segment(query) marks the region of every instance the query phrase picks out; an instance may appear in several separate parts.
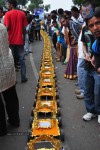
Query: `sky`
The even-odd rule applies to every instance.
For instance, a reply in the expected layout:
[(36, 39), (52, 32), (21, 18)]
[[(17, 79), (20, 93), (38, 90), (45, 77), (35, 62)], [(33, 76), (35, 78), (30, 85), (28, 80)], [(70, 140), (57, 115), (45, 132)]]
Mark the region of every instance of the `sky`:
[(43, 0), (44, 2), (44, 6), (46, 4), (50, 4), (51, 5), (51, 9), (49, 11), (57, 9), (62, 8), (65, 10), (69, 10), (72, 8), (70, 7), (74, 5), (73, 4), (72, 0)]

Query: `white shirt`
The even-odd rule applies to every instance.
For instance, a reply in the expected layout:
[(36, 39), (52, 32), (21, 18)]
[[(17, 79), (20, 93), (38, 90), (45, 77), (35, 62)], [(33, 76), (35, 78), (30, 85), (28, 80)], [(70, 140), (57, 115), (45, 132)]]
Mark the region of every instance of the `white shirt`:
[(81, 40), (82, 32), (81, 32), (78, 39), (78, 58), (83, 58), (84, 60), (85, 56), (83, 50), (83, 42), (81, 42)]
[(15, 71), (14, 62), (11, 50), (9, 48), (7, 33), (7, 31), (6, 27), (2, 24), (0, 22), (0, 92), (4, 91), (8, 89), (14, 85), (15, 85), (16, 81), (16, 76)]

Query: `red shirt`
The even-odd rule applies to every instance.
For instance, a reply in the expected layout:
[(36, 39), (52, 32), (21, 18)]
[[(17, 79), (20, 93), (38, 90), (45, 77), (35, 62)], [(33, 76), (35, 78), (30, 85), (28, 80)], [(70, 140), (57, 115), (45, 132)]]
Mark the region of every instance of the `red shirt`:
[(8, 11), (5, 16), (4, 22), (5, 26), (7, 26), (9, 30), (8, 31), (8, 38), (9, 44), (16, 45), (22, 45), (24, 44), (23, 35), (23, 30), (27, 25), (28, 24), (27, 21), (25, 13), (19, 10), (10, 10), (12, 11)]

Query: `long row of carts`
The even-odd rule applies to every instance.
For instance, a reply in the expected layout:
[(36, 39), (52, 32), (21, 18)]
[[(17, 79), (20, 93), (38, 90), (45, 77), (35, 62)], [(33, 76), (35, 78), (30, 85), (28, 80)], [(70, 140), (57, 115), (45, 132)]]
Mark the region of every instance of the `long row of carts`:
[(64, 133), (62, 129), (62, 121), (60, 107), (60, 103), (58, 90), (57, 85), (57, 79), (55, 71), (55, 68), (53, 63), (52, 52), (51, 42), (49, 37), (47, 33), (42, 30), (41, 31), (41, 36), (43, 37), (44, 41), (44, 45), (42, 57), (38, 83), (36, 89), (35, 99), (33, 103), (33, 108), (32, 106), (30, 121), (29, 126), (30, 124), (30, 130), (28, 135), (27, 146), (26, 150), (60, 150), (65, 149), (62, 145), (64, 144), (62, 144), (64, 141)]

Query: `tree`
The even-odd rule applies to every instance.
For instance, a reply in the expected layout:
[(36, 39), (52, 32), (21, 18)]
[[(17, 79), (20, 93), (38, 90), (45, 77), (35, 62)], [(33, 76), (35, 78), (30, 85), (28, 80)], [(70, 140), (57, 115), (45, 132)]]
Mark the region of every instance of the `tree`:
[(49, 4), (47, 5), (46, 6), (45, 4), (44, 9), (48, 12), (51, 7), (51, 5)]
[(35, 8), (39, 8), (39, 5), (42, 4), (43, 4), (43, 0), (30, 0), (31, 2), (31, 4), (29, 6), (29, 10), (33, 11)]
[[(72, 0), (75, 5), (81, 6), (81, 4), (85, 1), (83, 0)], [(100, 6), (100, 0), (91, 0), (91, 2), (93, 2), (96, 6)], [(87, 1), (88, 1), (89, 0), (87, 0)]]
[(83, 1), (84, 0), (72, 0), (75, 5), (81, 6), (81, 5)]
[[(27, 0), (17, 0), (18, 5), (26, 6), (24, 5), (29, 1)], [(1, 6), (5, 6), (6, 0), (0, 0), (0, 4)]]
[(5, 4), (4, 0), (0, 0), (0, 6), (4, 6)]
[(18, 5), (26, 6), (24, 5), (29, 1), (27, 0), (17, 0)]

